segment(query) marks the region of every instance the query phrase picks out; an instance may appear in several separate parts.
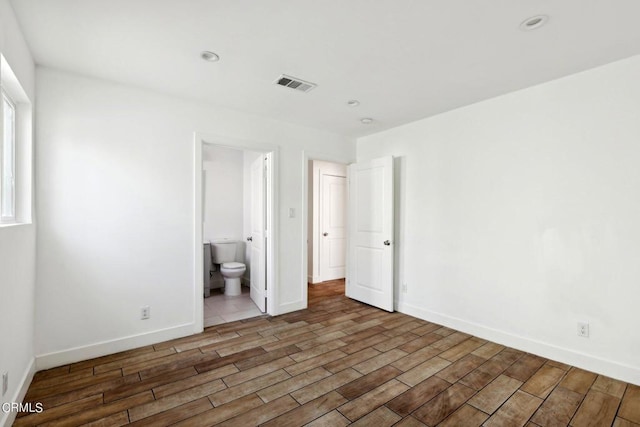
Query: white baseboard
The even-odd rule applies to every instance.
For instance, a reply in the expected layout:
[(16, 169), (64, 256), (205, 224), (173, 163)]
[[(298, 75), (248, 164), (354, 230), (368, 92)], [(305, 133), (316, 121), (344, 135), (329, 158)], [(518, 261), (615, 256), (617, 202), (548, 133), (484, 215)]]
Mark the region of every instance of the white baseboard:
[(280, 315), (295, 311), (302, 310), (307, 308), (307, 304), (306, 301), (300, 300), (298, 301), (297, 301), (281, 304), (278, 307), (278, 311), (277, 315)]
[[(12, 398), (9, 402), (23, 402), (34, 375), (36, 371), (36, 365), (35, 358), (32, 358), (20, 381), (20, 385)], [(5, 413), (0, 410), (0, 426), (7, 427), (12, 425), (18, 413), (14, 412)]]
[(398, 302), (398, 311), (421, 319), (439, 324), (463, 332), (510, 347), (574, 366), (633, 384), (640, 385), (640, 367), (632, 366), (594, 356), (540, 341), (531, 339), (488, 327), (462, 319), (420, 308), (405, 302)]
[(174, 327), (102, 342), (36, 356), (36, 364), (37, 370), (42, 370), (47, 369), (111, 354), (165, 341), (186, 336), (193, 335), (195, 326), (193, 322)]
[(311, 276), (310, 283), (312, 284), (316, 284), (321, 282), (322, 281), (320, 276)]

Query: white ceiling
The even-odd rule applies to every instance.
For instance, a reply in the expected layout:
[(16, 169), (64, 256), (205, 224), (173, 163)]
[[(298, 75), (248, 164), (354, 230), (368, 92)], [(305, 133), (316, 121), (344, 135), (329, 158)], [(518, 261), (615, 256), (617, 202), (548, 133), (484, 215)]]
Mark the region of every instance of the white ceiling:
[[(11, 1), (38, 64), (103, 78), (355, 137), (365, 135), (640, 53), (640, 0), (212, 0), (15, 0)], [(306, 94), (272, 84), (283, 72), (318, 84), (317, 88)], [(537, 14), (550, 15), (548, 25), (528, 33), (517, 28), (524, 19)], [(222, 57), (219, 63), (206, 63), (198, 56), (203, 49), (216, 52)], [(356, 108), (345, 105), (348, 99), (358, 99), (362, 104)], [(374, 124), (360, 124), (361, 117), (374, 117)]]

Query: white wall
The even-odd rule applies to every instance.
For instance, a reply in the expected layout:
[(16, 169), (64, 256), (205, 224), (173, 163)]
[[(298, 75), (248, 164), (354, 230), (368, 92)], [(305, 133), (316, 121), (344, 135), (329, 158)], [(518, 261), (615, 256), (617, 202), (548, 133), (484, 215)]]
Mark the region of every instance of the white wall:
[(243, 151), (209, 144), (204, 144), (203, 149), (203, 168), (205, 172), (204, 189), (204, 211), (203, 236), (205, 240), (224, 239), (242, 240), (243, 230), (243, 205), (244, 201), (243, 174), (244, 155)]
[[(302, 211), (303, 187), (303, 150), (313, 147), (331, 156), (355, 158), (355, 143), (351, 140), (328, 133), (178, 99), (131, 87), (38, 67), (37, 152), (37, 195), (39, 202), (38, 267), (38, 293), (36, 299), (36, 341), (39, 367), (50, 366), (189, 333), (195, 329), (194, 253), (194, 131), (279, 146), (278, 213), (279, 231), (277, 312), (285, 312), (306, 306), (303, 269), (302, 217), (288, 218), (288, 207)], [(139, 321), (140, 306), (151, 305), (151, 320)]]
[[(640, 321), (640, 262), (640, 78), (640, 56), (632, 58), (360, 139), (357, 145), (358, 161), (385, 155), (396, 155), (396, 218), (397, 284), (407, 283), (407, 294), (400, 293), (398, 307), (402, 311), (430, 319), (500, 342), (640, 384), (640, 337), (635, 330)], [(577, 337), (577, 321), (589, 321), (591, 329), (590, 339)]]
[[(16, 401), (21, 401), (29, 384), (34, 371), (34, 350), (33, 346), (34, 326), (35, 258), (35, 247), (36, 231), (33, 223), (9, 226), (0, 226), (0, 372), (9, 372), (9, 385), (7, 393), (0, 397), (0, 403)], [(8, 1), (0, 0), (0, 53), (4, 55), (30, 100), (34, 100), (34, 64)], [(0, 425), (10, 425), (16, 413), (6, 414), (0, 411)], [(18, 166), (30, 165), (31, 160), (26, 158), (26, 162), (17, 161)], [(17, 188), (24, 190), (24, 186), (17, 182)]]

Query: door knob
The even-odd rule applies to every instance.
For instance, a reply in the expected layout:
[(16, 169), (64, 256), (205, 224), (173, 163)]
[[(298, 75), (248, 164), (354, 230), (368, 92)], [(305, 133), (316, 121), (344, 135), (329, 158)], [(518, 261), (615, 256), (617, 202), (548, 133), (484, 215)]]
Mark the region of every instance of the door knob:
[(329, 233), (325, 232), (324, 231), (323, 236), (327, 237), (325, 236), (328, 236), (328, 234)]
[(247, 237), (246, 241), (247, 240), (248, 241), (252, 241), (252, 237)]
[(382, 243), (386, 246), (390, 246), (390, 244), (391, 244), (389, 240), (386, 240)]

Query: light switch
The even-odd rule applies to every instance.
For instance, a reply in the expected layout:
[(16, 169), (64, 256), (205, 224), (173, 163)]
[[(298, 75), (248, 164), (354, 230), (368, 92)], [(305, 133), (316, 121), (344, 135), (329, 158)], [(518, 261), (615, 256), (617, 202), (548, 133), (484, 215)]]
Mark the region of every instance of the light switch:
[(289, 218), (294, 218), (295, 216), (295, 208), (289, 208)]

